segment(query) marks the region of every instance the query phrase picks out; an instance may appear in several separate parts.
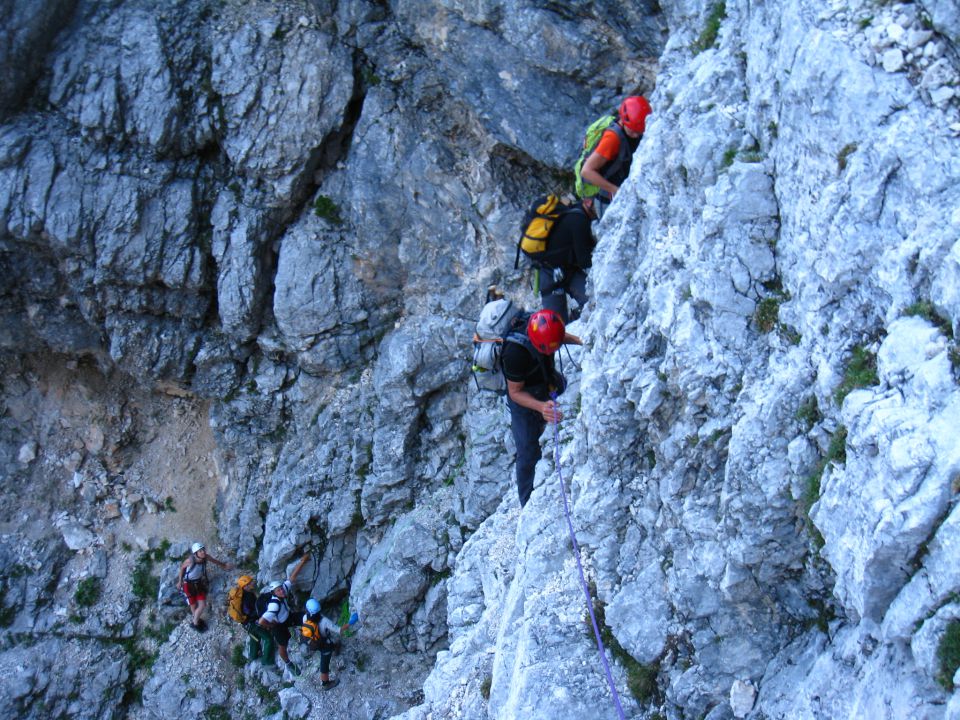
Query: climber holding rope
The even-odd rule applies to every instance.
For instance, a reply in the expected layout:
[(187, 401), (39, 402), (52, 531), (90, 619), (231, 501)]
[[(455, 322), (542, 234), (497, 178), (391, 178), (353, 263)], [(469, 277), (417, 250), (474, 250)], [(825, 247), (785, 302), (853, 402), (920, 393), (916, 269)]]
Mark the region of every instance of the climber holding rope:
[(555, 401), (549, 395), (562, 393), (565, 386), (563, 375), (555, 369), (553, 356), (562, 344), (583, 345), (580, 339), (566, 332), (564, 324), (558, 313), (547, 308), (529, 315), (525, 336), (518, 333), (523, 342), (516, 341), (504, 342), (501, 357), (503, 373), (507, 382), (507, 400), (511, 415), (511, 427), (516, 449), (516, 480), (521, 507), (525, 505), (532, 492), (536, 465), (541, 457), (539, 438), (548, 422), (558, 422), (563, 417)]

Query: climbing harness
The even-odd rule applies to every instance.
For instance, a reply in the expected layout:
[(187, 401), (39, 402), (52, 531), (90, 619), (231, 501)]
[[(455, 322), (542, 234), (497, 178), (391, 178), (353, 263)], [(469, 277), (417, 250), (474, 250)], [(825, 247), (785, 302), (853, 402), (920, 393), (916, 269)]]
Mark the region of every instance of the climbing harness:
[[(581, 554), (572, 523), (566, 489), (562, 475), (560, 459), (559, 426), (556, 414), (554, 414), (553, 426), (554, 430), (555, 463), (562, 494), (566, 519), (579, 574), (579, 578), (590, 616), (596, 640), (601, 661), (605, 671), (607, 681), (613, 697), (619, 720), (625, 720), (624, 714), (618, 693), (616, 689), (597, 622), (589, 589), (585, 579), (581, 558)], [(557, 393), (551, 393), (551, 398), (556, 405), (557, 399)]]

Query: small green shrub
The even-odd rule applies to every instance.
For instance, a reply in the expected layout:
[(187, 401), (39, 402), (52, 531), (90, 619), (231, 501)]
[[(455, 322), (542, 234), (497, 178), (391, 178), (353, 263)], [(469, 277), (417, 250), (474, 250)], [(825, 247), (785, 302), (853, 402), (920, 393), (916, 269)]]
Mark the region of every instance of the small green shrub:
[(960, 665), (960, 620), (955, 619), (948, 624), (937, 648), (937, 655), (940, 671), (937, 677), (939, 683), (950, 692), (954, 690), (953, 678)]
[(99, 600), (101, 592), (101, 586), (99, 580), (93, 577), (87, 577), (80, 581), (77, 586), (74, 597), (76, 604), (80, 607), (91, 607)]
[(834, 462), (842, 464), (846, 463), (846, 441), (848, 432), (846, 426), (840, 425), (835, 431), (830, 442), (825, 460), (825, 465)]
[(778, 323), (778, 331), (781, 337), (792, 345), (799, 345), (802, 339), (802, 335), (794, 328), (782, 323)]
[(430, 583), (431, 587), (438, 585), (446, 580), (452, 576), (452, 571), (448, 568), (439, 572), (433, 573), (430, 579)]
[(922, 300), (912, 304), (903, 310), (903, 316), (917, 316), (924, 319), (941, 330), (948, 338), (952, 338), (953, 334), (950, 322), (939, 314), (934, 306), (931, 302)]
[(855, 389), (876, 385), (878, 381), (876, 365), (876, 356), (865, 348), (860, 346), (853, 348), (850, 360), (845, 370), (843, 380), (835, 392), (834, 397), (837, 404), (841, 405), (846, 396)]
[(729, 148), (724, 152), (721, 165), (721, 169), (725, 169), (730, 167), (736, 158), (738, 152), (736, 148)]
[(694, 55), (698, 54), (714, 46), (716, 42), (722, 21), (726, 16), (726, 10), (725, 3), (723, 0), (712, 5), (708, 14), (704, 28), (691, 48)]
[(371, 87), (379, 85), (381, 82), (380, 78), (370, 66), (364, 66), (361, 70), (361, 77), (363, 81), (367, 86)]
[(0, 628), (5, 628), (11, 626), (15, 619), (17, 614), (17, 608), (14, 604), (9, 606), (5, 604), (6, 589), (0, 586)]
[(955, 378), (960, 377), (960, 347), (955, 344), (951, 344), (948, 349), (948, 358), (951, 364)]
[(338, 207), (330, 197), (323, 195), (319, 195), (314, 203), (314, 211), (317, 216), (337, 226), (342, 225), (343, 221)]
[(795, 413), (795, 418), (802, 423), (808, 432), (812, 428), (823, 419), (819, 409), (817, 399), (815, 395), (809, 395), (800, 405)]
[(234, 668), (241, 668), (245, 666), (246, 662), (246, 658), (244, 654), (244, 648), (242, 643), (233, 647), (230, 661)]
[(144, 637), (152, 639), (161, 643), (166, 642), (177, 625), (175, 622), (169, 620), (161, 624), (157, 624), (155, 616), (152, 612), (150, 622), (140, 630), (140, 634)]
[(481, 683), (480, 686), (480, 692), (482, 696), (485, 700), (489, 700), (492, 684), (492, 675), (487, 675)]
[(762, 284), (764, 289), (769, 294), (758, 302), (754, 313), (754, 320), (759, 330), (763, 333), (768, 333), (775, 330), (793, 344), (798, 344), (800, 339), (799, 333), (779, 321), (779, 309), (781, 305), (791, 299), (790, 293), (783, 289), (781, 280), (778, 275)]
[(756, 323), (762, 333), (768, 333), (777, 327), (779, 319), (779, 308), (782, 301), (782, 297), (771, 297), (763, 298), (757, 305), (754, 317)]
[(849, 143), (840, 150), (837, 155), (838, 173), (842, 172), (846, 169), (849, 156), (853, 154), (858, 149), (858, 145), (855, 143)]
[(633, 664), (627, 667), (627, 686), (633, 696), (641, 703), (649, 702), (658, 692), (657, 679), (659, 672), (659, 666), (643, 664), (633, 660)]
[(127, 653), (131, 667), (139, 669), (144, 669), (148, 670), (152, 668), (158, 656), (158, 651), (152, 651), (145, 648), (140, 645), (137, 637), (132, 637), (121, 640), (117, 642)]
[(141, 554), (137, 561), (131, 576), (132, 588), (132, 592), (135, 597), (143, 601), (155, 599), (159, 592), (159, 578), (152, 575), (153, 558), (151, 553), (148, 551)]
[(231, 720), (231, 715), (227, 708), (223, 705), (213, 705), (206, 708), (204, 715), (205, 720)]
[[(660, 700), (660, 692), (657, 683), (660, 667), (659, 662), (646, 664), (638, 661), (625, 650), (613, 634), (612, 629), (605, 624), (605, 604), (597, 599), (593, 601), (594, 613), (604, 646), (611, 654), (624, 668), (626, 672), (628, 689), (637, 701), (642, 704), (654, 703)], [(590, 639), (595, 639), (592, 621), (588, 612), (584, 617)], [(596, 598), (596, 588), (591, 584), (591, 597)]]
[(830, 463), (846, 463), (846, 449), (847, 428), (841, 425), (837, 428), (832, 437), (825, 457), (821, 459), (806, 480), (803, 494), (799, 501), (805, 525), (812, 536), (817, 549), (823, 547), (825, 540), (810, 518), (810, 509), (820, 499), (822, 475)]

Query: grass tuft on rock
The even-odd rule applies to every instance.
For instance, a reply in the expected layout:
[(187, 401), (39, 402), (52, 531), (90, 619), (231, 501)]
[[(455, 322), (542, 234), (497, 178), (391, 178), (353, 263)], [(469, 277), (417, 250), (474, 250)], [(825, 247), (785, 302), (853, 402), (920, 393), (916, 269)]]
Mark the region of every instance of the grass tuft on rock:
[(706, 19), (705, 26), (691, 48), (694, 56), (714, 46), (717, 40), (722, 21), (726, 16), (726, 6), (723, 0), (715, 3), (711, 6)]
[(99, 600), (101, 592), (100, 582), (97, 578), (91, 577), (87, 577), (80, 581), (77, 586), (74, 597), (76, 604), (80, 607), (91, 607)]
[(834, 397), (837, 405), (842, 405), (843, 401), (849, 393), (856, 389), (876, 385), (879, 381), (877, 373), (876, 356), (866, 348), (858, 346), (853, 348), (850, 360), (845, 369), (843, 380), (835, 392)]
[(952, 692), (954, 688), (953, 678), (960, 665), (960, 620), (955, 619), (948, 624), (937, 648), (937, 656), (939, 663), (939, 673), (936, 680), (948, 691)]

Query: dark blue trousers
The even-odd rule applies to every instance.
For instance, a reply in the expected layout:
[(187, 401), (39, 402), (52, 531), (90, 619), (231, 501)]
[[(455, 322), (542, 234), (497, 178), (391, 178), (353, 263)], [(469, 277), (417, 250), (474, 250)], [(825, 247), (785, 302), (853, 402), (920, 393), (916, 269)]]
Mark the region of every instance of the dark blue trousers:
[(578, 303), (577, 316), (587, 301), (586, 288), (587, 276), (585, 272), (579, 269), (566, 272), (564, 277), (559, 284), (554, 279), (551, 270), (543, 267), (540, 271), (540, 287), (541, 299), (543, 308), (553, 310), (559, 314), (565, 324), (571, 321), (568, 310), (567, 294)]
[(511, 414), (511, 428), (516, 450), (516, 480), (521, 507), (525, 505), (532, 492), (536, 465), (542, 455), (539, 439), (547, 423), (540, 413), (521, 406), (512, 401), (508, 396), (507, 401)]

